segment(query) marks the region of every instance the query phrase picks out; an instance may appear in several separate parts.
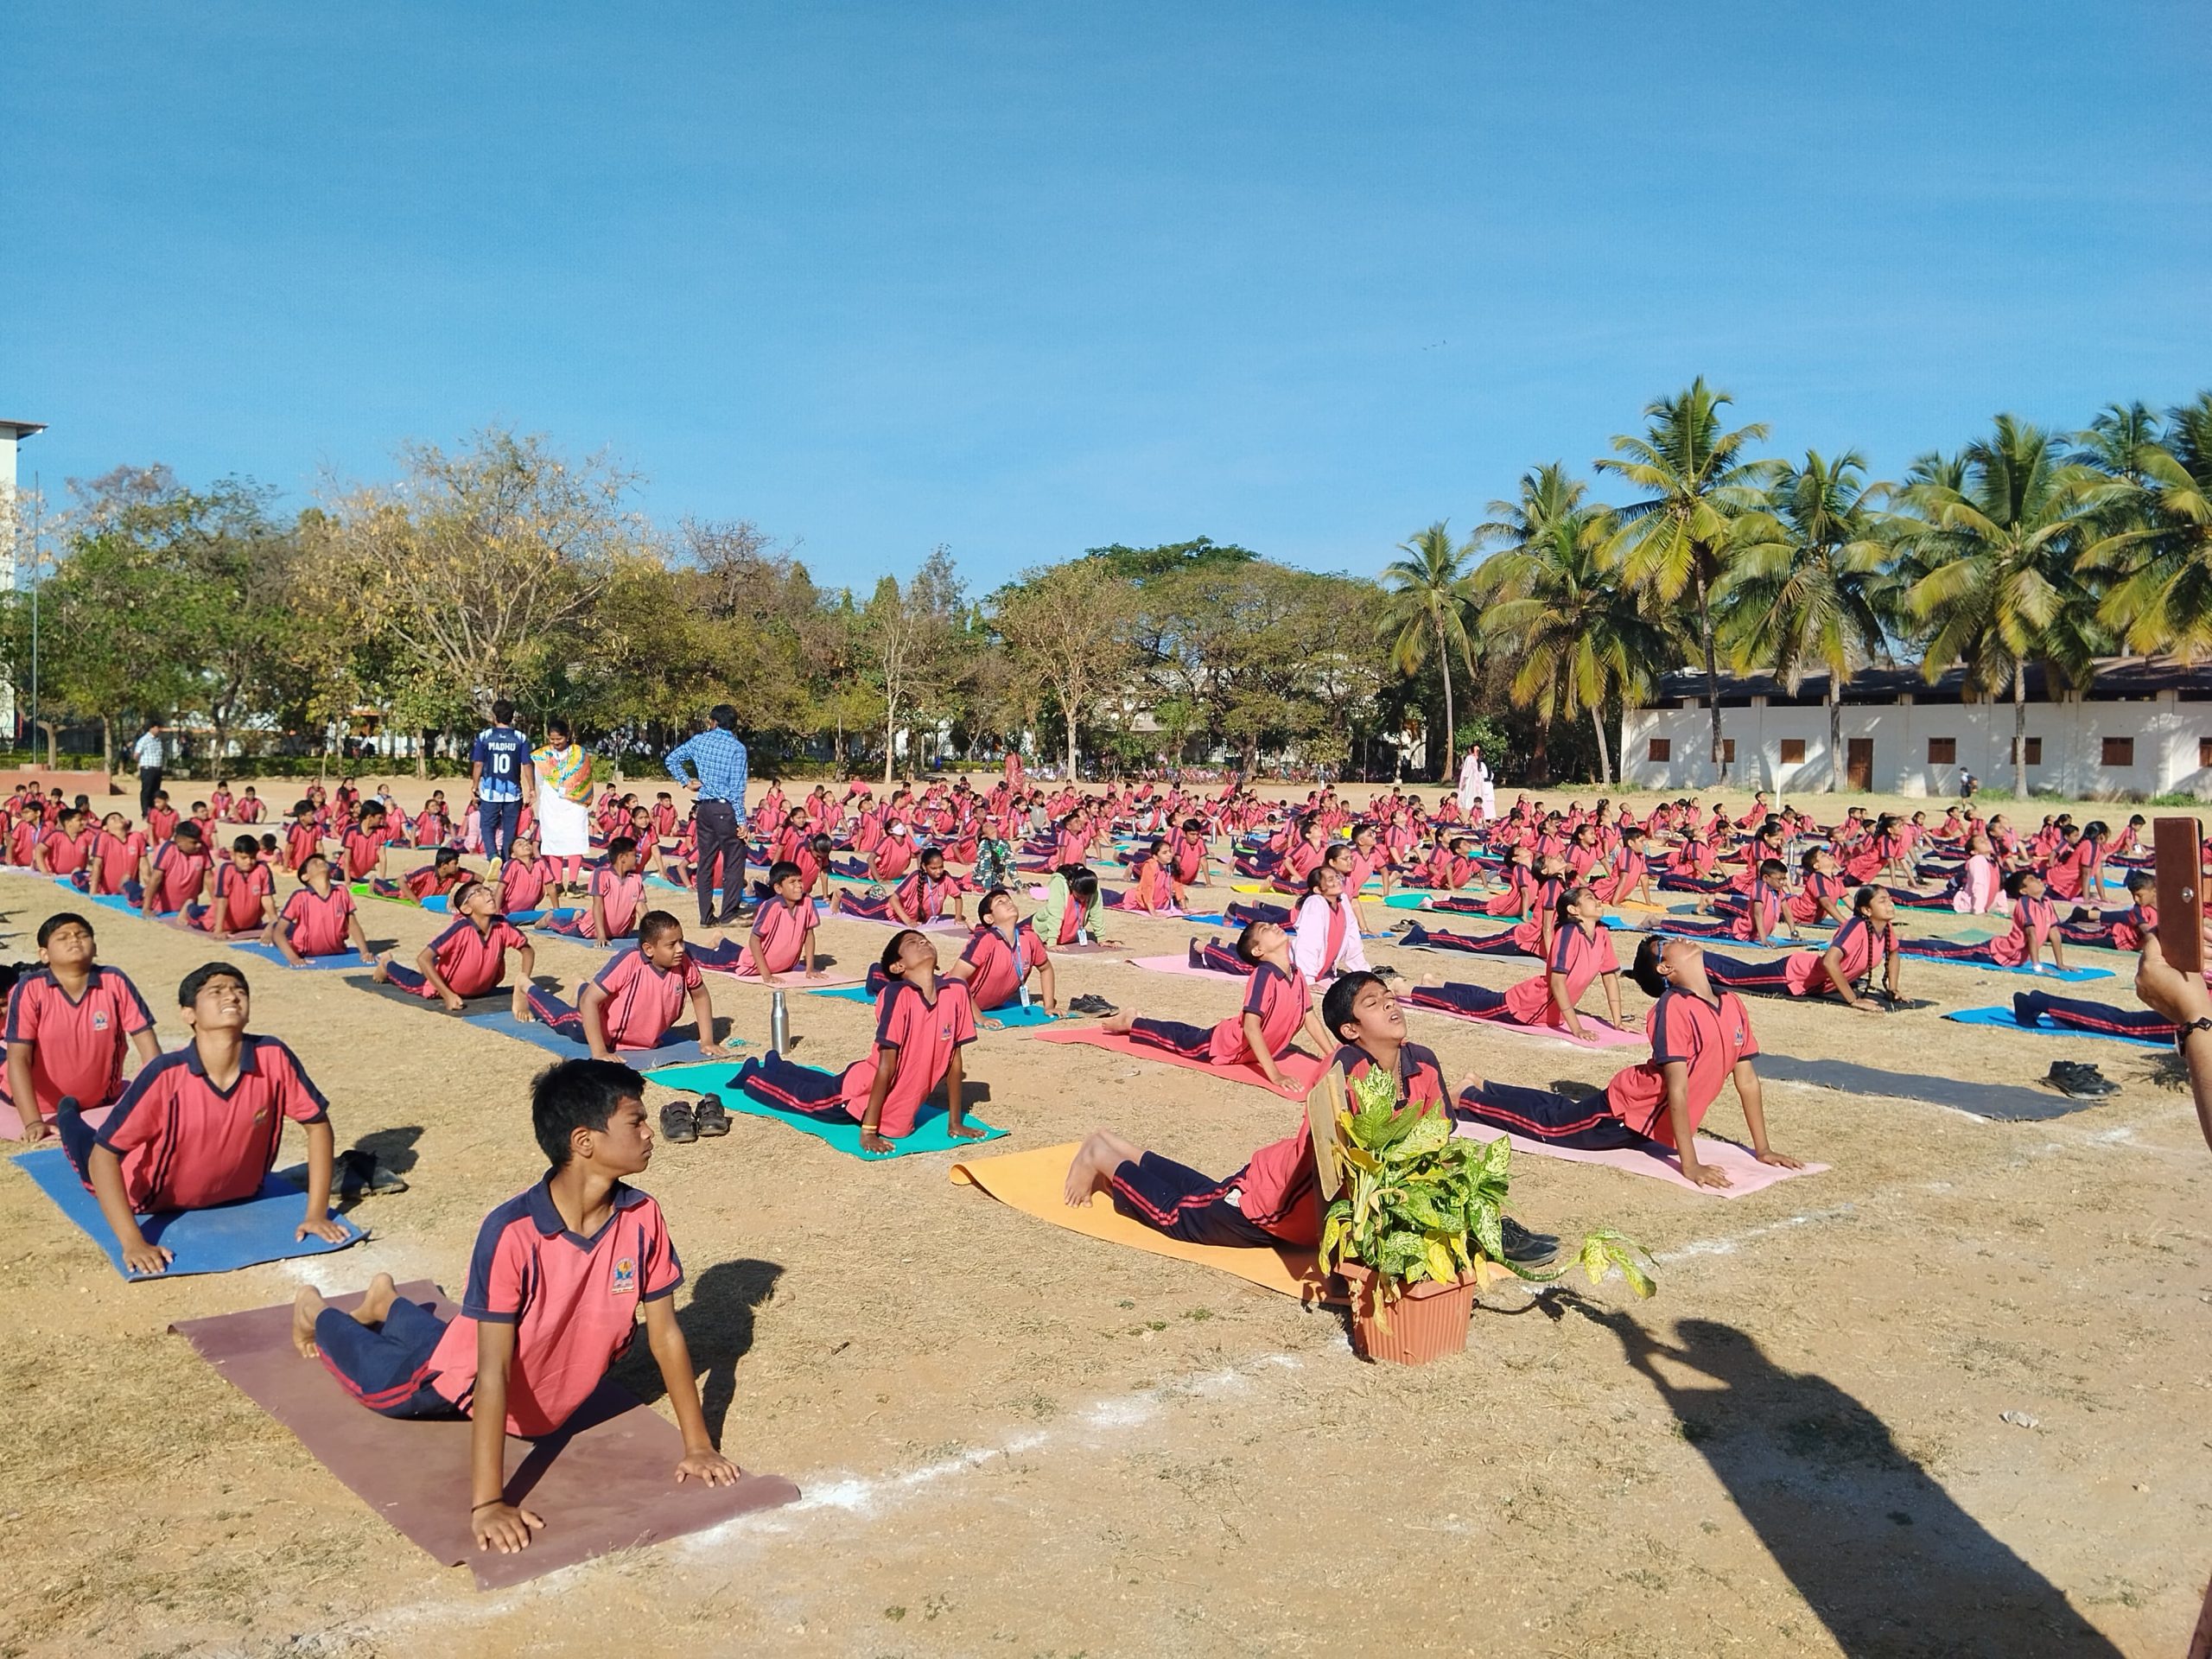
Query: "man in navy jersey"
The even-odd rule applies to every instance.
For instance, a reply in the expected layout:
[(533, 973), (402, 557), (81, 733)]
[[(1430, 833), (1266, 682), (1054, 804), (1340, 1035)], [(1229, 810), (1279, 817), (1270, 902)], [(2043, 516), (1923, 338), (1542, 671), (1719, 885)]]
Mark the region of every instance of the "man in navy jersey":
[(515, 711), (511, 702), (502, 699), (493, 703), (493, 725), (480, 734), (472, 747), (470, 772), (479, 812), (480, 832), (486, 855), (505, 861), (518, 829), (522, 808), (534, 795), (535, 776), (530, 742), (512, 724)]

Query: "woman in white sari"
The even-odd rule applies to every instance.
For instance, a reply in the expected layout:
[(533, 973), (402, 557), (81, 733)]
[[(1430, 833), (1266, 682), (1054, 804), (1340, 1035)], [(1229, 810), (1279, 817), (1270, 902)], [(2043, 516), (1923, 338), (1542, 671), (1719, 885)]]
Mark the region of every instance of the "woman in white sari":
[(556, 717), (546, 723), (547, 741), (532, 756), (537, 785), (535, 802), (541, 854), (563, 865), (563, 880), (570, 887), (579, 886), (582, 864), (590, 855), (588, 803), (592, 768), (589, 755), (575, 741), (566, 721)]

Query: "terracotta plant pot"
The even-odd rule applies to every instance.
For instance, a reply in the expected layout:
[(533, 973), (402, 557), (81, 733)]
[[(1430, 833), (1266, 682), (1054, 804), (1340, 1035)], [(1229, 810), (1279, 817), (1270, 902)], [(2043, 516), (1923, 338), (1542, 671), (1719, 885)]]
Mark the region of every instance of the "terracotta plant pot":
[(1346, 1262), (1336, 1269), (1351, 1290), (1353, 1341), (1356, 1352), (1371, 1361), (1413, 1364), (1425, 1363), (1465, 1351), (1468, 1338), (1473, 1303), (1479, 1285), (1472, 1275), (1464, 1275), (1455, 1283), (1424, 1281), (1406, 1287), (1397, 1300), (1387, 1306), (1387, 1327), (1376, 1319), (1377, 1277), (1364, 1265)]

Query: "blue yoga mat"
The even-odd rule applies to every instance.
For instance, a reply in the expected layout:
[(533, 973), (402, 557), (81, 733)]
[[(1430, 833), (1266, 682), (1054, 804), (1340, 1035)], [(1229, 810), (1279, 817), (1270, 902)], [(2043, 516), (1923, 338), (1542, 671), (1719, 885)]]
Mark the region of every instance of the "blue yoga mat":
[(758, 1102), (739, 1090), (734, 1081), (738, 1068), (721, 1061), (672, 1068), (652, 1073), (651, 1081), (673, 1089), (715, 1092), (731, 1113), (779, 1122), (842, 1152), (866, 1161), (880, 1161), (912, 1154), (965, 1149), (1006, 1135), (1007, 1132), (969, 1116), (968, 1124), (986, 1131), (980, 1140), (955, 1139), (946, 1131), (947, 1113), (934, 1104), (923, 1106), (907, 1137), (893, 1141), (890, 1154), (872, 1154), (861, 1149), (860, 1122), (842, 1115), (835, 1120), (788, 1111)]
[[(532, 925), (547, 919), (560, 920), (569, 919), (585, 913), (579, 908), (556, 908), (552, 910), (538, 909), (505, 912), (505, 919), (519, 926)], [(451, 914), (450, 906), (447, 895), (433, 895), (420, 901), (422, 909), (438, 913)]]
[[(122, 894), (84, 894), (92, 904), (125, 914), (143, 918), (143, 912)], [(161, 920), (175, 916), (175, 912), (156, 913)]]
[(125, 1272), (120, 1250), (93, 1195), (85, 1188), (63, 1149), (49, 1147), (15, 1155), (14, 1160), (79, 1229), (104, 1250), (115, 1268), (134, 1281), (226, 1272), (267, 1262), (334, 1252), (366, 1236), (346, 1217), (335, 1217), (351, 1236), (342, 1243), (293, 1236), (304, 1214), (304, 1187), (272, 1173), (252, 1198), (215, 1208), (140, 1217), (141, 1230), (149, 1242), (168, 1248), (175, 1258), (163, 1274), (140, 1274)]
[(2010, 1007), (1987, 1007), (1955, 1010), (1944, 1014), (1943, 1018), (1955, 1022), (2047, 1037), (2118, 1041), (2133, 1046), (2171, 1049), (2171, 1039), (2163, 1038), (2145, 1038), (2114, 1033), (2100, 1033), (2039, 1022), (2032, 1027), (2020, 1025)]
[[(588, 1056), (588, 1046), (567, 1037), (539, 1021), (524, 1022), (515, 1020), (511, 1010), (504, 1009), (464, 1015), (465, 1022), (540, 1048), (562, 1058), (578, 1058)], [(616, 1049), (616, 1057), (640, 1071), (651, 1072), (660, 1068), (692, 1064), (734, 1065), (730, 1062), (709, 1061), (696, 1039), (678, 1039), (652, 1050)], [(741, 1040), (731, 1037), (730, 1045), (739, 1045)]]
[(301, 970), (331, 970), (350, 969), (359, 969), (368, 966), (352, 950), (328, 956), (306, 957), (302, 965), (295, 965), (276, 947), (259, 940), (232, 938), (229, 942), (231, 948), (255, 956), (289, 969)]
[(2112, 977), (2114, 971), (2109, 969), (2089, 967), (2070, 968), (2060, 972), (2047, 966), (2039, 976), (2025, 965), (2008, 968), (1977, 962), (1947, 962), (1942, 958), (1916, 956), (1909, 951), (1904, 953), (1904, 961), (1965, 968), (1987, 972), (2004, 973), (2038, 978), (2056, 982), (2073, 983)]

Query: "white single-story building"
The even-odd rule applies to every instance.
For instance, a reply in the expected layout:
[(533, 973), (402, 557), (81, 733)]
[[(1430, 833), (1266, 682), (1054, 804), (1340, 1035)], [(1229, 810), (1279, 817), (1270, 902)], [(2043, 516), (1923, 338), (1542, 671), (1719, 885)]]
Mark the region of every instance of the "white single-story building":
[[(1842, 756), (1830, 753), (1826, 674), (1808, 674), (1794, 693), (1774, 677), (1721, 677), (1719, 686), (1726, 785), (1800, 792), (1824, 789), (1839, 765), (1842, 788), (1910, 796), (1955, 795), (1962, 766), (1990, 788), (2010, 789), (2014, 712), (2011, 701), (1967, 700), (1957, 669), (1930, 683), (1915, 669), (1865, 670), (1845, 681), (1841, 702)], [(2040, 669), (2028, 671), (2025, 771), (2027, 788), (2075, 798), (2140, 798), (2179, 792), (2212, 800), (2212, 664), (2189, 668), (2161, 658), (2101, 658), (2089, 690), (2049, 697)], [(1662, 677), (1653, 707), (1628, 709), (1622, 721), (1620, 772), (1624, 785), (1670, 791), (1714, 786), (1703, 672), (1686, 670)]]

